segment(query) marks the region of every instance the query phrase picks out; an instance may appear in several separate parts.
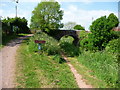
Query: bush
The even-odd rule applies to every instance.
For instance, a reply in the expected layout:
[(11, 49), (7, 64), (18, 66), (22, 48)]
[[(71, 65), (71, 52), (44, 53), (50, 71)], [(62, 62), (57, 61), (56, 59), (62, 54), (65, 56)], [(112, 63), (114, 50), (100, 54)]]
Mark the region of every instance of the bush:
[(13, 34), (16, 33), (14, 34), (25, 33), (30, 33), (30, 31), (27, 25), (27, 21), (24, 17), (22, 18), (19, 17), (11, 18), (8, 17), (7, 19), (3, 19), (2, 22), (2, 33), (7, 35), (8, 34)]
[(105, 50), (109, 52), (116, 53), (118, 52), (118, 43), (119, 45), (118, 39), (114, 39), (110, 41), (109, 42), (106, 47)]
[(53, 38), (49, 36), (43, 32), (40, 32), (36, 34), (30, 39), (29, 48), (29, 50), (36, 51), (38, 51), (38, 44), (35, 43), (34, 40), (45, 40), (46, 42), (46, 43), (41, 45), (42, 50), (40, 51), (45, 52), (49, 55), (59, 54), (60, 48), (60, 46), (59, 46), (57, 41)]
[(83, 30), (81, 34), (80, 32), (80, 46), (81, 50), (84, 50), (89, 51), (87, 50), (95, 51), (99, 48), (97, 47), (93, 47), (93, 44), (95, 43), (92, 43), (96, 41), (94, 39), (91, 34), (92, 33), (88, 33), (84, 31)]
[(115, 35), (114, 34), (112, 31), (113, 28), (117, 26), (118, 26), (119, 22), (118, 18), (112, 13), (108, 16), (109, 17), (103, 16), (99, 18), (94, 21), (93, 22), (91, 26), (90, 27), (90, 31), (92, 32), (91, 37), (88, 38), (92, 38), (93, 47), (97, 47), (99, 49), (97, 50), (101, 50), (105, 49), (106, 46), (110, 40), (115, 39), (118, 37)]
[(88, 36), (89, 33), (85, 31), (80, 31), (79, 36), (79, 37), (81, 40), (89, 37)]
[(85, 30), (85, 28), (84, 27), (80, 25), (78, 25), (74, 26), (74, 29), (77, 30)]

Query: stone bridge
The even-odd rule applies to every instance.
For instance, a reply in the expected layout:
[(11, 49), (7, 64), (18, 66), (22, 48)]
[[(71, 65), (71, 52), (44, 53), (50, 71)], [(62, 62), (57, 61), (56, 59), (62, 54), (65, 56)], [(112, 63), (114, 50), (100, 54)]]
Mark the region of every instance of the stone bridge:
[(54, 34), (53, 37), (58, 40), (60, 40), (62, 37), (67, 35), (68, 36), (72, 36), (74, 39), (73, 44), (76, 46), (80, 45), (79, 44), (79, 39), (80, 41), (78, 34), (79, 36), (80, 30), (56, 30), (51, 32), (53, 33), (51, 34)]

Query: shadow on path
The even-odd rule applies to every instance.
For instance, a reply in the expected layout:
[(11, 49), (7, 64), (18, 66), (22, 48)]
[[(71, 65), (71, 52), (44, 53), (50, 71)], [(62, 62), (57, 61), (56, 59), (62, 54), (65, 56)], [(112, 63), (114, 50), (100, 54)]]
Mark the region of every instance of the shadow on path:
[(11, 40), (8, 44), (7, 42), (6, 46), (13, 47), (22, 43), (23, 40), (29, 40), (27, 39), (33, 35), (34, 34), (31, 34), (27, 36), (23, 36), (16, 38), (18, 39)]

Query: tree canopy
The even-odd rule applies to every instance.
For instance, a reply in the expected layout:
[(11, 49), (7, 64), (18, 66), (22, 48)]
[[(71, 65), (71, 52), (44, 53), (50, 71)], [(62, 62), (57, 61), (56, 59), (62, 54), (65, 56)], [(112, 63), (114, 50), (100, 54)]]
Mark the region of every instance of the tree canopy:
[(2, 20), (2, 28), (3, 34), (7, 34), (5, 35), (9, 34), (18, 33), (16, 34), (21, 33), (30, 33), (30, 31), (27, 25), (27, 21), (24, 17), (22, 18), (18, 17), (12, 18), (10, 18), (9, 17)]
[(74, 29), (77, 30), (85, 30), (85, 28), (84, 27), (80, 25), (78, 25), (74, 26)]
[(119, 22), (117, 17), (112, 13), (108, 16), (109, 17), (103, 16), (94, 21), (90, 27), (90, 30), (92, 33), (89, 38), (91, 38), (93, 46), (94, 47), (96, 47), (101, 50), (101, 49), (105, 48), (105, 47), (109, 41), (115, 38), (117, 38), (117, 37), (112, 30), (114, 27), (118, 26)]
[(33, 14), (31, 18), (31, 23), (30, 27), (33, 28), (39, 29), (43, 31), (50, 32), (50, 30), (56, 30), (63, 27), (63, 24), (61, 22), (63, 14), (63, 12), (61, 9), (60, 11), (60, 7), (59, 3), (54, 0), (49, 0), (49, 1), (44, 0), (38, 4), (36, 8), (32, 11), (32, 15)]

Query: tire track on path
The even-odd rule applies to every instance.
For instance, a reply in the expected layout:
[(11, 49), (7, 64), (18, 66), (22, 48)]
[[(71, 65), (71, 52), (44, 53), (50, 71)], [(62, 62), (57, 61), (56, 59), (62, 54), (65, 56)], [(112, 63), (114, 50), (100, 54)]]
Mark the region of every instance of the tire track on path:
[(0, 50), (0, 68), (2, 68), (0, 71), (0, 77), (1, 75), (0, 82), (0, 88), (15, 88), (15, 80), (14, 82), (15, 78), (15, 74), (16, 62), (15, 58), (16, 54), (16, 52), (18, 48), (22, 42), (22, 40), (26, 39), (28, 37), (32, 36), (32, 34), (29, 34), (29, 35), (17, 38), (18, 39), (13, 40), (6, 45), (5, 47)]
[(82, 75), (80, 75), (70, 62), (67, 58), (62, 52), (61, 54), (64, 59), (65, 60), (66, 60), (68, 65), (70, 68), (71, 72), (72, 72), (77, 83), (78, 87), (82, 89), (83, 88), (93, 88), (91, 85), (87, 85), (84, 81), (83, 82)]

